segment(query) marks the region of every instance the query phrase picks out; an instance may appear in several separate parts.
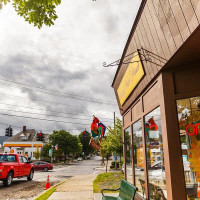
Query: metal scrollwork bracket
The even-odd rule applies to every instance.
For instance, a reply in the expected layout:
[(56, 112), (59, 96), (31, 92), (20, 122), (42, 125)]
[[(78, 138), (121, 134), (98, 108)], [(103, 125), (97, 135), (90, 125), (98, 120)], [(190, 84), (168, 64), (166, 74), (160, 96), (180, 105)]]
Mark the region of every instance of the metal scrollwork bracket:
[[(138, 50), (133, 52), (129, 54), (124, 57), (124, 62), (123, 60), (122, 64), (128, 64), (132, 63), (139, 62), (143, 61), (152, 63), (159, 66), (163, 66), (166, 62), (167, 60), (147, 50), (142, 47), (140, 48), (142, 49), (136, 49)], [(109, 67), (118, 66), (120, 64), (121, 60), (120, 58), (119, 60), (117, 60), (109, 64), (106, 64), (106, 62), (103, 63), (104, 68), (105, 67)], [(137, 60), (133, 62), (131, 62), (132, 58), (133, 58), (138, 55), (136, 55), (132, 57), (136, 52), (138, 52), (140, 58), (137, 62)]]

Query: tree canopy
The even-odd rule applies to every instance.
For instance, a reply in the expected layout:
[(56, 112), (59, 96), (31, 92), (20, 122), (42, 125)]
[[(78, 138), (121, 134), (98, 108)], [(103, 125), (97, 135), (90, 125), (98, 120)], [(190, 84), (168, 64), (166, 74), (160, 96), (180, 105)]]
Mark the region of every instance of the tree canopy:
[(108, 152), (109, 154), (113, 153), (119, 155), (121, 157), (123, 154), (123, 145), (122, 140), (123, 142), (122, 135), (122, 123), (120, 119), (116, 118), (116, 120), (114, 128), (109, 127), (108, 130), (107, 136), (103, 139), (101, 143), (101, 147), (100, 152), (102, 157), (106, 157), (105, 156)]
[(79, 139), (82, 145), (82, 150), (86, 156), (93, 152), (94, 152), (94, 150), (89, 144), (91, 136), (91, 133), (90, 133), (86, 131), (86, 133), (81, 132), (79, 135)]
[(24, 17), (25, 21), (29, 22), (31, 25), (31, 23), (38, 27), (40, 29), (42, 26), (44, 24), (48, 26), (54, 25), (54, 21), (59, 17), (56, 14), (56, 9), (55, 11), (57, 5), (61, 4), (61, 0), (0, 0), (0, 9), (2, 8), (3, 4), (5, 5), (8, 3), (12, 2), (12, 5), (19, 16)]
[(58, 145), (58, 150), (56, 152), (54, 151), (56, 153), (59, 155), (59, 154), (63, 153), (65, 157), (65, 163), (66, 161), (66, 157), (70, 155), (70, 154), (79, 153), (80, 153), (81, 149), (81, 145), (79, 141), (77, 136), (72, 135), (64, 130), (59, 130), (61, 131), (53, 131), (52, 135), (50, 135), (50, 142), (52, 146)]

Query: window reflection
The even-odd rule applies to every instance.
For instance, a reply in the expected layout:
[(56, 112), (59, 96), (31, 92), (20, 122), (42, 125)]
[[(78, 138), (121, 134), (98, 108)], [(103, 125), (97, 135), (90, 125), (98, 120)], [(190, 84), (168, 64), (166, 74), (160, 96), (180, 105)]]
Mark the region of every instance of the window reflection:
[(166, 185), (165, 171), (164, 160), (163, 144), (162, 139), (161, 124), (160, 107), (158, 107), (150, 113), (149, 114), (145, 116), (145, 139), (146, 145), (147, 159), (148, 181), (149, 195), (149, 199), (158, 200), (162, 199), (162, 200), (167, 198)]
[(141, 120), (140, 120), (133, 124), (133, 146), (134, 164), (135, 180), (135, 184), (138, 189), (137, 193), (144, 197), (146, 197), (145, 192), (145, 182), (144, 165), (144, 158), (143, 149), (142, 132), (142, 124)]
[(125, 132), (125, 145), (126, 161), (126, 173), (127, 181), (131, 183), (133, 183), (132, 165), (132, 159), (131, 144), (131, 138), (130, 127), (126, 129)]
[(198, 184), (200, 187), (200, 97), (196, 97), (192, 98), (184, 99), (177, 101), (177, 105), (180, 135), (181, 146), (182, 152), (182, 158), (184, 170), (185, 182), (186, 189), (187, 199), (194, 200), (192, 199), (200, 198), (200, 191), (198, 188)]

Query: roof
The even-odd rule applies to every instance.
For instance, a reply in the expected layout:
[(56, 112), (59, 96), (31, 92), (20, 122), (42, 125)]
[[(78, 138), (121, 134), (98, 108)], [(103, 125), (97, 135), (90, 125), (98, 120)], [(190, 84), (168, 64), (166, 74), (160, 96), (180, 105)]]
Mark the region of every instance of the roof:
[(9, 138), (8, 136), (0, 136), (0, 144), (3, 145), (3, 142)]
[[(37, 131), (34, 129), (27, 129), (26, 131), (22, 131), (11, 137), (10, 137), (5, 141), (3, 142), (17, 142), (22, 141), (31, 142), (36, 141), (36, 139)], [(20, 140), (20, 136), (26, 137), (29, 139), (25, 140)]]

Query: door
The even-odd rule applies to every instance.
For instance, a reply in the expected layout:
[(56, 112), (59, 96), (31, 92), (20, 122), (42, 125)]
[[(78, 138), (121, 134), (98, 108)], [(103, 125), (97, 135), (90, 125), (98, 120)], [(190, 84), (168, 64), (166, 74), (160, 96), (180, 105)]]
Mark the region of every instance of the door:
[(22, 158), (24, 165), (24, 175), (29, 175), (30, 174), (31, 166), (32, 165), (28, 164), (28, 162), (27, 158), (23, 156)]
[(18, 176), (23, 176), (24, 174), (24, 165), (22, 157), (23, 156), (19, 156), (19, 172)]

